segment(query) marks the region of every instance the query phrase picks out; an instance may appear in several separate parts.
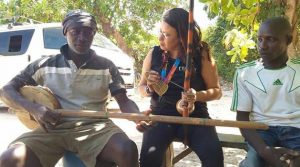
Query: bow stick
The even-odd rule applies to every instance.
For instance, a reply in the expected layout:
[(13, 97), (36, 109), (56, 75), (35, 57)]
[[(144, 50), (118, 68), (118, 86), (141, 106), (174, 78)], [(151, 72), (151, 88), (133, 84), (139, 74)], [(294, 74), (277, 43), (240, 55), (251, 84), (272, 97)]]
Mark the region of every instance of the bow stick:
[[(188, 91), (190, 88), (190, 83), (192, 68), (192, 64), (193, 44), (193, 35), (194, 23), (193, 14), (194, 4), (194, 0), (190, 0), (188, 24), (188, 36), (187, 47), (186, 66), (185, 70), (184, 87), (184, 91)], [(189, 115), (189, 110), (187, 106), (183, 111), (182, 114), (183, 117), (188, 117)], [(185, 138), (184, 139), (184, 143), (187, 144), (187, 128), (185, 125), (184, 129), (185, 133), (184, 131)]]

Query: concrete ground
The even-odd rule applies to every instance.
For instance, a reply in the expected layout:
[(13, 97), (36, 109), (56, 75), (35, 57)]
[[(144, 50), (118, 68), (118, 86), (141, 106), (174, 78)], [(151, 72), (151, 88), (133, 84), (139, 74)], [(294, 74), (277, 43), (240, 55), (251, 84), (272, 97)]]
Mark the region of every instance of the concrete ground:
[[(19, 122), (15, 115), (9, 113), (4, 109), (0, 109), (0, 132), (1, 136), (0, 145), (0, 154), (4, 151), (9, 143), (22, 133), (29, 131), (26, 127)], [(235, 113), (230, 111), (229, 112), (231, 102), (232, 92), (230, 91), (224, 91), (223, 96), (220, 100), (214, 101), (208, 103), (209, 112), (212, 118), (216, 119), (231, 120), (235, 120)], [(142, 139), (142, 134), (138, 132), (135, 128), (135, 124), (130, 121), (122, 119), (113, 119), (113, 121), (123, 129), (131, 139), (135, 141), (139, 149), (141, 145)], [(238, 167), (238, 163), (245, 157), (245, 152), (244, 150), (228, 148), (224, 148), (225, 167)], [(201, 166), (198, 157), (193, 153), (192, 153), (186, 157), (176, 164), (175, 167), (181, 167), (185, 166), (196, 167)], [(142, 111), (148, 108), (149, 104), (149, 98), (141, 98), (137, 96), (130, 96), (138, 105)], [(217, 131), (224, 133), (230, 133), (239, 134), (239, 130), (236, 128), (221, 127), (217, 127)], [(174, 146), (175, 150), (175, 154), (179, 152), (184, 149), (184, 145), (181, 143), (175, 143)], [(110, 108), (116, 108), (116, 104), (113, 100), (109, 107)], [(57, 166), (61, 166), (61, 162)]]

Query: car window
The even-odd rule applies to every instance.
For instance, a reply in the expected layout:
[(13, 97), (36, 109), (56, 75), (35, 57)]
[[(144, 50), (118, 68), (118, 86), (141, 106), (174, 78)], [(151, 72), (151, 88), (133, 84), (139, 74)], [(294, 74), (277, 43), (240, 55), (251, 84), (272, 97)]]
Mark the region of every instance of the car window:
[(44, 43), (44, 48), (51, 49), (60, 49), (61, 46), (67, 43), (67, 41), (64, 35), (63, 34), (62, 28), (58, 27), (54, 27), (50, 28), (45, 28), (43, 29)]
[(14, 31), (4, 32), (0, 32), (0, 55), (7, 56), (21, 55), (24, 54), (27, 50), (32, 37), (34, 32), (34, 29), (31, 29), (27, 30)]
[(107, 49), (116, 51), (120, 51), (120, 49), (113, 43), (108, 39), (105, 37), (97, 33), (96, 34), (94, 38), (93, 45), (95, 46), (99, 46), (99, 47)]
[[(45, 28), (43, 29), (44, 43), (44, 48), (51, 49), (60, 49), (60, 47), (66, 43), (67, 43), (67, 41), (64, 35), (61, 27), (53, 27), (51, 28)], [(113, 43), (108, 39), (101, 35), (97, 33), (96, 34), (93, 41), (93, 45), (96, 46), (107, 49), (116, 51), (120, 51), (120, 49)]]

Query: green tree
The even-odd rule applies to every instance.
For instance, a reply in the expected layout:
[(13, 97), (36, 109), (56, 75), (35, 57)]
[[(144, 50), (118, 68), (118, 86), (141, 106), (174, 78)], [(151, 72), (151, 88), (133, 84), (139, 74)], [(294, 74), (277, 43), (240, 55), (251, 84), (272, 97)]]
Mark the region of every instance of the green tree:
[(226, 33), (224, 42), (227, 49), (228, 49), (227, 54), (232, 56), (232, 61), (246, 61), (249, 57), (249, 49), (254, 49), (254, 40), (260, 22), (264, 20), (269, 17), (276, 16), (284, 16), (288, 18), (292, 25), (293, 31), (293, 42), (289, 49), (289, 55), (294, 56), (298, 55), (297, 51), (299, 52), (300, 47), (300, 43), (298, 41), (299, 37), (297, 33), (299, 29), (299, 14), (300, 4), (299, 0), (218, 0), (220, 1), (212, 0), (199, 0), (207, 5), (207, 10), (210, 17), (215, 17), (217, 16), (223, 18), (230, 24), (234, 27)]
[(230, 63), (231, 59), (231, 57), (227, 55), (222, 41), (224, 41), (223, 36), (225, 35), (228, 28), (225, 20), (219, 18), (215, 26), (210, 27), (204, 31), (203, 36), (203, 40), (207, 42), (208, 43), (210, 47), (210, 51), (217, 62), (218, 72), (220, 76), (227, 81), (231, 81), (234, 75), (235, 69), (235, 67), (239, 64), (236, 62)]

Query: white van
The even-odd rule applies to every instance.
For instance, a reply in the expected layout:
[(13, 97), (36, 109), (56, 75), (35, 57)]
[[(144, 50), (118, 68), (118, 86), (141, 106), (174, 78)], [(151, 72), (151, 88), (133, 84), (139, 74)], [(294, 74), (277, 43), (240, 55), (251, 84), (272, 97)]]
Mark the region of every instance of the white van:
[[(0, 88), (5, 84), (23, 69), (31, 62), (44, 56), (54, 55), (58, 53), (61, 46), (67, 42), (62, 32), (62, 28), (60, 23), (43, 23), (41, 24), (13, 25), (12, 24), (0, 26), (0, 77), (1, 75), (0, 84)], [(123, 52), (107, 38), (97, 33), (95, 36), (92, 47), (98, 55), (108, 58), (118, 67), (120, 73), (124, 80), (128, 92), (133, 92), (135, 76), (134, 75), (134, 59)]]

